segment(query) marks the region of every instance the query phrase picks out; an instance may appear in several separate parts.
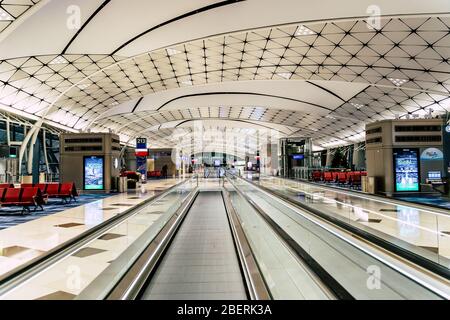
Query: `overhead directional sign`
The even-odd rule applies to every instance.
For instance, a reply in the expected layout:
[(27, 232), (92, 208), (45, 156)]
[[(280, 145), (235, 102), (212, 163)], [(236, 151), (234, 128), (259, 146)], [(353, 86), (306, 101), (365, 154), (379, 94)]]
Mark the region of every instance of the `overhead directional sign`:
[(136, 141), (135, 155), (139, 157), (146, 157), (148, 156), (147, 139), (145, 138), (137, 138)]

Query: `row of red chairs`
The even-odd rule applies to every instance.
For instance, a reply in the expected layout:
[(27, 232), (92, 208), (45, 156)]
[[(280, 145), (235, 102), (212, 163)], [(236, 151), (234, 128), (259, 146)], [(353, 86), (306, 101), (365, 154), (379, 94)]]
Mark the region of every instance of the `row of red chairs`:
[[(68, 183), (50, 183), (26, 184), (21, 184), (21, 188), (31, 188), (35, 187), (39, 189), (44, 199), (53, 198), (61, 198), (65, 203), (70, 202), (73, 200), (76, 201), (76, 197), (78, 196), (77, 190), (73, 181)], [(14, 188), (14, 184), (0, 184), (0, 189), (5, 189)]]
[(43, 205), (45, 204), (45, 200), (43, 195), (38, 187), (8, 188), (0, 188), (0, 204), (2, 207), (21, 206), (23, 207), (21, 213), (23, 214), (25, 211), (30, 212), (30, 207), (33, 206), (35, 212), (39, 206), (43, 211)]
[(317, 182), (322, 181), (330, 183), (346, 184), (352, 186), (357, 186), (361, 185), (361, 176), (367, 176), (367, 172), (365, 171), (338, 172), (338, 171), (333, 172), (325, 171), (326, 172), (318, 171), (313, 171), (312, 176), (312, 180)]
[(149, 171), (147, 172), (147, 176), (148, 178), (152, 177), (156, 177), (158, 178), (162, 176), (162, 175), (161, 171)]

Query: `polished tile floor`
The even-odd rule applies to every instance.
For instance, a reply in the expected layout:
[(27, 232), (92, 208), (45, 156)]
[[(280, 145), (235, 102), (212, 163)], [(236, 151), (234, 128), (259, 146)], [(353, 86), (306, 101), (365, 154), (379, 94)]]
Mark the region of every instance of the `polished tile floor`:
[(158, 193), (176, 184), (179, 180), (171, 179), (166, 180), (160, 180), (150, 181), (141, 188), (127, 193), (119, 194), (50, 215), (9, 228), (0, 231), (0, 278), (10, 271), (40, 256), (71, 239), (107, 220), (126, 211)]
[(41, 218), (76, 207), (84, 205), (105, 198), (112, 196), (112, 194), (83, 194), (78, 196), (76, 200), (66, 204), (62, 203), (62, 199), (49, 199), (48, 203), (44, 206), (44, 210), (31, 211), (30, 213), (21, 214), (21, 207), (17, 208), (18, 207), (1, 208), (0, 213), (0, 230), (6, 229), (24, 223)]

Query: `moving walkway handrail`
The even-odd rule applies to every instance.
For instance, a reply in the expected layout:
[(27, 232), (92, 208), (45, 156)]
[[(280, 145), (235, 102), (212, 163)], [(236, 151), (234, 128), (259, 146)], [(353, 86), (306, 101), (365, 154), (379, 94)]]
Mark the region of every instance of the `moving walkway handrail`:
[[(325, 226), (320, 224), (307, 216), (302, 215), (303, 217), (334, 235), (356, 248), (378, 260), (389, 267), (395, 270), (406, 277), (436, 294), (446, 299), (449, 299), (449, 294), (436, 287), (429, 287), (427, 284), (401, 269), (396, 266), (389, 263), (358, 245), (352, 240), (337, 233)], [(246, 198), (253, 207), (262, 214), (265, 219), (274, 226), (276, 230), (281, 232), (280, 235), (286, 234), (289, 238), (287, 240), (288, 243), (293, 245), (294, 250), (298, 249), (299, 245), (289, 237), (285, 231), (279, 226), (268, 216), (264, 212), (255, 202), (245, 195), (236, 186), (236, 191)], [(251, 182), (245, 179), (232, 174), (228, 174), (233, 177), (237, 178), (276, 198), (285, 199), (272, 192), (269, 190), (267, 191), (262, 187)], [(307, 207), (306, 209), (296, 205), (290, 201), (285, 201), (292, 206), (308, 213), (312, 212)], [(317, 218), (329, 223), (326, 219)], [(300, 254), (304, 251), (301, 247), (299, 254)], [(306, 260), (308, 258), (308, 254), (306, 252)], [(324, 276), (328, 276), (326, 272)], [(344, 288), (344, 295), (346, 291)], [(332, 281), (336, 281), (333, 278)], [(339, 289), (339, 283), (337, 288)]]
[[(151, 242), (149, 246), (144, 251), (109, 293), (106, 297), (106, 300), (133, 300), (138, 298), (146, 284), (151, 277), (152, 273), (155, 271), (165, 252), (195, 200), (199, 192), (197, 187), (191, 194), (182, 204), (171, 217), (158, 234)], [(91, 286), (95, 286), (94, 282)]]
[(121, 213), (105, 221), (56, 247), (44, 254), (14, 269), (0, 277), (0, 296), (2, 296), (11, 290), (24, 283), (39, 273), (45, 270), (63, 258), (76, 252), (81, 247), (97, 238), (120, 223), (136, 213), (139, 209), (162, 198), (177, 188), (191, 180), (187, 179), (180, 182), (163, 191), (163, 192), (146, 199), (132, 208), (128, 209)]
[(332, 297), (344, 300), (354, 300), (354, 297), (340, 284), (318, 263), (291, 237), (271, 218), (250, 198), (239, 190), (232, 181), (231, 179), (228, 179), (235, 188), (236, 192), (248, 202), (256, 211), (273, 229), (288, 245), (295, 253), (298, 257), (310, 271), (311, 275), (315, 276), (316, 283), (322, 288), (322, 290)]
[(247, 289), (251, 300), (270, 300), (272, 298), (263, 277), (262, 276), (250, 246), (244, 232), (240, 221), (231, 202), (228, 191), (224, 188), (222, 192), (225, 206), (233, 236), (244, 276), (247, 284)]
[[(450, 279), (450, 270), (444, 266), (416, 253), (394, 243), (386, 240), (374, 234), (357, 227), (342, 220), (331, 216), (320, 211), (306, 204), (296, 201), (295, 201), (283, 194), (272, 190), (266, 187), (243, 178), (239, 177), (239, 178), (268, 193), (274, 196), (282, 199), (294, 206), (300, 209), (305, 210), (316, 216), (321, 218), (339, 227), (364, 239), (409, 261), (446, 279)], [(395, 238), (396, 241), (405, 242), (401, 239)]]

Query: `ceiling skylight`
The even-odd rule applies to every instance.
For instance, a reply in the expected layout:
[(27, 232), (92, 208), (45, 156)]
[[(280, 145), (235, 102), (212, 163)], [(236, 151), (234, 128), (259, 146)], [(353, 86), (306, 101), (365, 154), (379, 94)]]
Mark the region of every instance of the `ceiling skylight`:
[(182, 53), (181, 52), (181, 51), (171, 48), (167, 48), (169, 49), (166, 49), (167, 54), (170, 56), (174, 55)]
[(68, 61), (62, 56), (58, 56), (49, 63), (51, 65), (64, 64), (68, 64)]
[(91, 85), (89, 84), (79, 84), (78, 87), (79, 88), (82, 90), (88, 89), (87, 88)]
[(298, 36), (314, 35), (315, 33), (315, 32), (306, 27), (302, 25), (297, 28), (295, 35)]
[(182, 84), (189, 86), (193, 85), (193, 84), (192, 80), (184, 80), (186, 81), (181, 81)]
[(365, 105), (355, 103), (351, 103), (352, 107), (353, 106), (358, 110), (359, 110), (365, 106)]
[(5, 9), (0, 8), (0, 21), (12, 21), (14, 20), (14, 16), (13, 18), (9, 13), (4, 10)]
[(292, 77), (292, 73), (287, 72), (283, 72), (281, 73), (277, 73), (277, 75), (285, 79), (290, 79)]
[(394, 85), (399, 86), (403, 85), (405, 83), (409, 81), (404, 79), (388, 78)]

